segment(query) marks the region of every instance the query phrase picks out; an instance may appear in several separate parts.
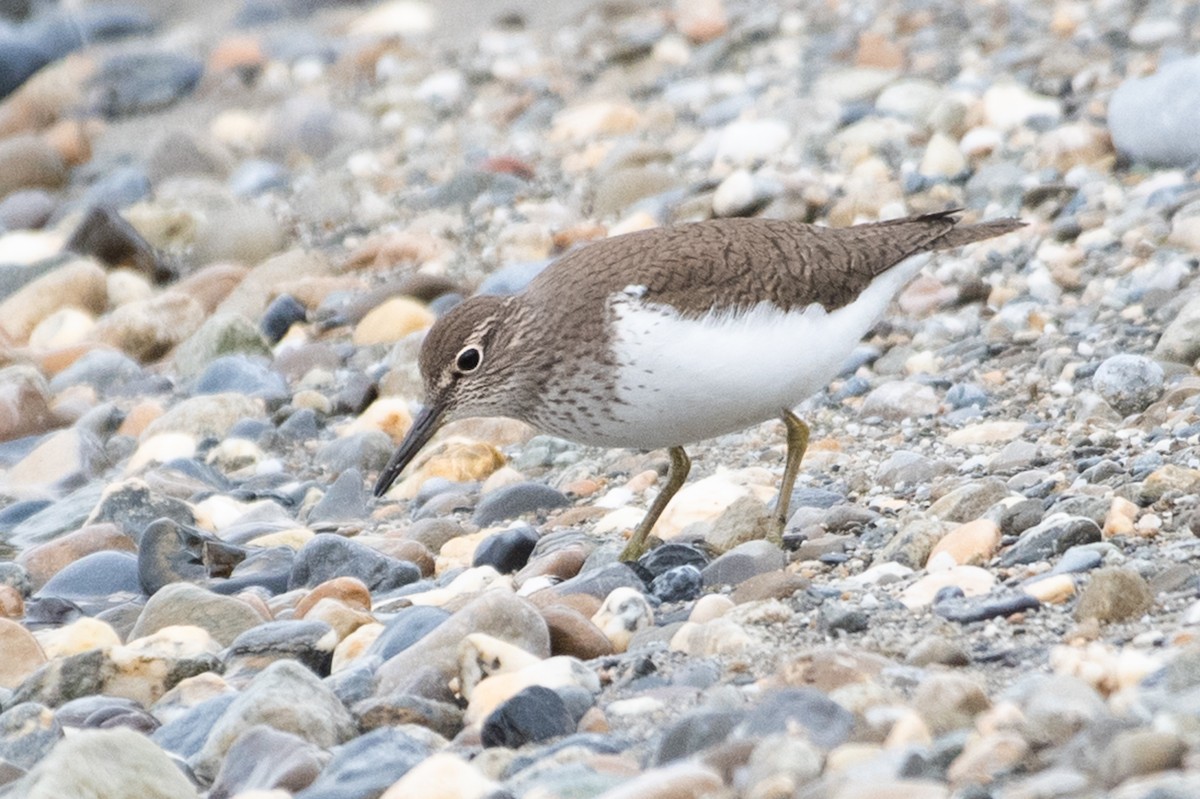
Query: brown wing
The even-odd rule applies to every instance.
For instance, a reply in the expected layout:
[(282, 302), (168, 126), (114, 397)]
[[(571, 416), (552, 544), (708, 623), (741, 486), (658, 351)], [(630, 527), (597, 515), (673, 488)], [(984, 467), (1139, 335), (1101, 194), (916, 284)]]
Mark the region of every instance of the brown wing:
[(1007, 219), (960, 227), (952, 211), (926, 215), (844, 228), (829, 228), (782, 220), (736, 218), (661, 228), (607, 239), (569, 253), (543, 272), (529, 287), (530, 293), (551, 295), (553, 301), (571, 305), (604, 302), (608, 297), (629, 287), (649, 302), (669, 303), (688, 316), (701, 316), (715, 308), (741, 311), (766, 300), (782, 308), (804, 307), (816, 301), (831, 311), (849, 303), (877, 276), (912, 255), (926, 251), (954, 247), (1009, 232), (1024, 223)]

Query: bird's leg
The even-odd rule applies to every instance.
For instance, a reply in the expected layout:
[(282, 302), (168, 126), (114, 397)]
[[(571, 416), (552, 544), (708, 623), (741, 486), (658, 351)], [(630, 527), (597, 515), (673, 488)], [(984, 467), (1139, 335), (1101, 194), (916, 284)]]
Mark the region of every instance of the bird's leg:
[(633, 561), (639, 559), (650, 547), (646, 545), (650, 532), (671, 499), (678, 491), (685, 481), (691, 466), (690, 459), (681, 446), (669, 447), (670, 462), (665, 483), (620, 555), (621, 561)]
[(787, 445), (785, 468), (781, 483), (780, 493), (776, 503), (776, 531), (767, 539), (782, 547), (782, 536), (787, 522), (791, 496), (801, 463), (809, 442), (810, 431), (807, 425), (789, 409), (783, 409), (782, 420), (786, 427)]

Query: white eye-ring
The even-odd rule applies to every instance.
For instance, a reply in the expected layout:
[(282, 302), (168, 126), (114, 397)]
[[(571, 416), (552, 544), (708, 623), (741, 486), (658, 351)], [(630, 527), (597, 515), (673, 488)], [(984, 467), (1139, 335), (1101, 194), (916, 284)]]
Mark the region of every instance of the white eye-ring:
[(466, 374), (473, 372), (478, 369), (482, 362), (482, 350), (473, 344), (462, 349), (456, 357), (455, 364), (459, 372)]

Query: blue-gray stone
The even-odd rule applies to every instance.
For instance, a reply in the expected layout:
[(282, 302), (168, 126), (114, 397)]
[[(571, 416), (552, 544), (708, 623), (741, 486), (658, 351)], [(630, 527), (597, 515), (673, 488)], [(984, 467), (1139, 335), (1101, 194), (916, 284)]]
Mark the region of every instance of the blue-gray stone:
[(118, 593), (129, 593), (140, 595), (142, 591), (138, 575), (138, 558), (130, 553), (111, 551), (103, 551), (90, 554), (70, 564), (54, 575), (36, 594), (40, 597), (58, 597), (72, 600), (96, 598), (106, 598)]
[(88, 187), (72, 207), (85, 208), (101, 205), (117, 209), (125, 208), (149, 197), (152, 190), (150, 178), (143, 166), (132, 164), (119, 166), (99, 178)]
[(973, 383), (956, 383), (950, 387), (946, 394), (946, 402), (953, 408), (957, 410), (974, 406), (981, 409), (987, 407), (990, 398), (986, 391), (978, 385)]
[(855, 715), (814, 688), (788, 688), (767, 693), (747, 715), (745, 720), (737, 729), (738, 737), (763, 737), (774, 734), (788, 733), (794, 725), (804, 728), (812, 742), (821, 748), (830, 749), (847, 741), (855, 727)]
[(306, 521), (311, 525), (332, 524), (361, 520), (367, 516), (369, 496), (366, 490), (361, 473), (356, 469), (350, 469), (341, 473), (310, 512)]
[(316, 412), (310, 408), (298, 408), (292, 413), (278, 426), (278, 434), (289, 441), (301, 442), (315, 439), (320, 433), (320, 425)]
[(101, 497), (105, 487), (102, 481), (94, 481), (23, 520), (13, 529), (9, 542), (21, 548), (53, 539), (63, 533), (79, 529), (87, 519)]
[(334, 439), (320, 449), (315, 456), (317, 464), (337, 473), (355, 467), (364, 473), (381, 470), (387, 463), (396, 446), (387, 434), (379, 430), (370, 430)]
[(276, 162), (260, 159), (250, 159), (238, 165), (228, 179), (227, 184), (233, 194), (240, 197), (254, 197), (269, 191), (287, 188), (290, 182), (290, 176), (286, 168)]
[(313, 620), (282, 620), (263, 623), (239, 634), (223, 654), (227, 670), (236, 671), (239, 666), (247, 666), (257, 671), (275, 661), (284, 659), (301, 663), (320, 676), (328, 676), (336, 638), (331, 635), (333, 629), (325, 622)]
[(334, 754), (319, 777), (306, 789), (296, 794), (296, 799), (367, 799), (378, 796), (401, 777), (430, 754), (428, 747), (421, 741), (395, 727), (383, 727), (356, 738), (334, 750)]
[(507, 265), (487, 276), (479, 287), (478, 294), (485, 295), (504, 295), (515, 294), (523, 290), (539, 274), (552, 262), (548, 260), (543, 261), (525, 262)]
[(115, 118), (148, 112), (168, 107), (194, 90), (205, 70), (201, 60), (180, 53), (163, 51), (161, 52), (119, 53), (109, 57), (86, 84), (90, 95), (96, 99), (97, 111), (110, 118)]
[(1000, 555), (1000, 566), (1007, 567), (1047, 560), (1076, 546), (1101, 541), (1101, 531), (1099, 525), (1090, 518), (1056, 514), (1023, 532), (1017, 542)]
[(54, 745), (63, 735), (62, 726), (53, 714), (43, 705), (33, 702), (26, 702), (14, 706), (0, 715), (0, 762), (7, 762), (26, 770), (36, 764)]
[(291, 396), (285, 379), (261, 362), (241, 354), (233, 354), (217, 358), (208, 365), (194, 383), (192, 390), (193, 395), (204, 395), (231, 392), (263, 399), (270, 406), (279, 406)]
[(1194, 133), (1200, 128), (1200, 56), (1165, 63), (1154, 75), (1126, 79), (1114, 90), (1108, 105), (1107, 118), (1114, 146), (1133, 161), (1162, 166), (1186, 167), (1200, 160), (1200, 141)]
[(932, 608), (935, 614), (949, 620), (964, 624), (1012, 615), (1016, 613), (1040, 608), (1040, 602), (1032, 596), (1020, 591), (1003, 591), (976, 597), (954, 596), (947, 595), (939, 599), (936, 595)]
[(644, 570), (648, 579), (652, 579), (665, 572), (680, 566), (690, 565), (702, 570), (710, 561), (709, 557), (694, 546), (687, 544), (675, 542), (666, 542), (654, 548), (638, 559), (637, 566)]
[(741, 709), (722, 710), (702, 709), (685, 714), (669, 724), (660, 739), (652, 760), (653, 765), (663, 765), (698, 753), (723, 742), (746, 718), (746, 711)]
[(567, 506), (571, 502), (563, 493), (545, 484), (534, 482), (524, 482), (495, 490), (482, 497), (472, 518), (475, 524), (484, 527), (528, 513)]
[(400, 611), (387, 622), (384, 629), (366, 651), (366, 656), (377, 655), (385, 660), (406, 649), (424, 637), (452, 615), (448, 611), (432, 606), (417, 605)]
[(233, 693), (216, 696), (203, 701), (192, 707), (157, 729), (150, 737), (159, 746), (165, 750), (184, 758), (189, 758), (197, 754), (203, 746), (213, 726), (238, 695)]
[(120, 393), (122, 388), (128, 384), (141, 378), (144, 374), (142, 367), (135, 361), (118, 351), (101, 348), (89, 351), (60, 372), (51, 379), (49, 385), (52, 392), (60, 392), (69, 387), (82, 384), (92, 387), (102, 396), (109, 396)]
[(358, 578), (373, 591), (386, 591), (417, 581), (420, 577), (420, 570), (415, 564), (387, 556), (361, 543), (333, 534), (317, 534), (297, 553), (288, 588), (312, 588), (334, 577), (349, 576)]

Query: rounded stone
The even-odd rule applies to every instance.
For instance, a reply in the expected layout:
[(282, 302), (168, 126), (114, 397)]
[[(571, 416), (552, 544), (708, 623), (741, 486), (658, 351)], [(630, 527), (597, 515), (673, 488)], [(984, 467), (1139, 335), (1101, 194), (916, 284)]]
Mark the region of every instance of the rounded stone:
[(526, 743), (543, 741), (572, 733), (576, 728), (575, 722), (562, 698), (554, 690), (536, 685), (524, 689), (506, 701), (484, 720), (481, 730), (481, 739), (485, 747), (497, 747), (518, 748)]
[(1116, 411), (1124, 416), (1142, 412), (1162, 395), (1164, 388), (1164, 373), (1162, 367), (1148, 357), (1130, 354), (1119, 354), (1106, 359), (1097, 369), (1093, 377), (1093, 387)]

